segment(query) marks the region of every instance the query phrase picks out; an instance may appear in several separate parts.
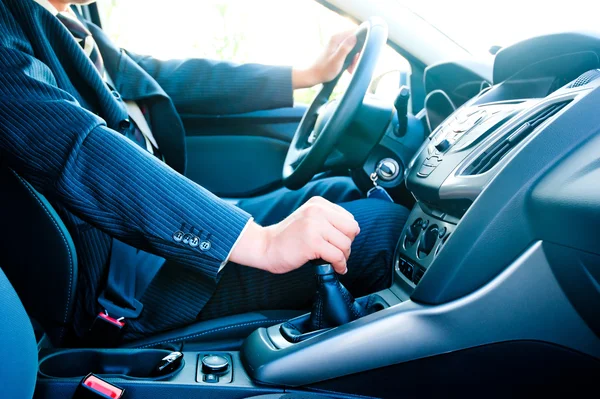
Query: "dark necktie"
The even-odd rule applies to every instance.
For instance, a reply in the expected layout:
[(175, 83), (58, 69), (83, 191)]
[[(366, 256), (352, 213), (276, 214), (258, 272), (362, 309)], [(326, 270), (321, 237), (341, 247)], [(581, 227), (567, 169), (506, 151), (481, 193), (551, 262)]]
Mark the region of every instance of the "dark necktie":
[(69, 31), (80, 45), (97, 69), (100, 74), (103, 78), (105, 73), (103, 60), (96, 43), (91, 33), (75, 16), (71, 17), (58, 12), (57, 17)]

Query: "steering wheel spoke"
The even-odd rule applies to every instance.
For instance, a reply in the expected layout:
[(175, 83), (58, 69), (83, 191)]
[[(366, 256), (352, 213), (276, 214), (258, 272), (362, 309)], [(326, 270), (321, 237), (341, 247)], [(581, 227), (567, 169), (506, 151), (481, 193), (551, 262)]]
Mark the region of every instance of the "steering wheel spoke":
[(296, 166), (300, 164), (305, 158), (308, 154), (309, 154), (311, 146), (306, 148), (302, 149), (295, 152), (295, 158), (296, 158), (292, 163), (293, 166)]
[(330, 155), (328, 157), (324, 163), (323, 168), (323, 169), (328, 170), (341, 166), (344, 164), (345, 157), (344, 156), (339, 150), (335, 149), (334, 149)]

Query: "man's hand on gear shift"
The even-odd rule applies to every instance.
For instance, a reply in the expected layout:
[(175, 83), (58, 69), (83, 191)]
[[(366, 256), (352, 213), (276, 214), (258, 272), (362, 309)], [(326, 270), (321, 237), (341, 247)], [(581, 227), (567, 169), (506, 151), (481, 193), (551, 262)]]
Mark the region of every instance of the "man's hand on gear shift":
[(323, 259), (332, 265), (337, 273), (344, 275), (347, 271), (347, 261), (350, 255), (351, 244), (360, 231), (359, 227), (352, 214), (341, 207), (320, 197), (313, 197), (280, 223), (267, 227), (262, 227), (253, 222), (245, 230), (231, 253), (230, 261), (243, 265), (257, 268), (278, 274), (286, 273), (296, 269), (314, 259)]

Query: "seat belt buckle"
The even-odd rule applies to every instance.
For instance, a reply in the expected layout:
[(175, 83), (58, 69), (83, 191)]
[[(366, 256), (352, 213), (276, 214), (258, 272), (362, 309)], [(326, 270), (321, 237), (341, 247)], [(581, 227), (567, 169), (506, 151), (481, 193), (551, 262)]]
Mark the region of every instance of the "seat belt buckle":
[(125, 389), (112, 384), (91, 373), (82, 379), (74, 394), (73, 399), (118, 399), (122, 398), (125, 391)]
[(97, 346), (103, 347), (114, 346), (119, 342), (126, 323), (123, 317), (116, 319), (110, 316), (108, 312), (104, 311), (99, 313), (96, 317), (89, 330), (88, 337), (91, 342)]

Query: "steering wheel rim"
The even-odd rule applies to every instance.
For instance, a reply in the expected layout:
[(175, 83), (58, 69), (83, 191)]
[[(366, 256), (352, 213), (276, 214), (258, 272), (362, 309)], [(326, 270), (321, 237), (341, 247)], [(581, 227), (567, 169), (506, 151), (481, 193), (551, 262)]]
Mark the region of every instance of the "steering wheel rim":
[[(284, 162), (282, 174), (283, 184), (290, 189), (297, 189), (302, 187), (312, 179), (321, 169), (352, 120), (353, 116), (360, 106), (366, 94), (380, 54), (387, 41), (387, 25), (381, 18), (371, 18), (359, 26), (355, 34), (358, 42), (348, 56), (340, 74), (330, 82), (323, 84), (322, 88), (309, 107), (302, 119), (294, 135)], [(339, 79), (359, 51), (360, 56), (350, 82), (346, 91), (337, 102), (337, 107), (331, 114), (320, 130), (316, 134), (313, 130), (319, 116), (319, 110), (324, 106), (329, 105), (328, 100)], [(314, 141), (311, 142), (311, 134)]]

